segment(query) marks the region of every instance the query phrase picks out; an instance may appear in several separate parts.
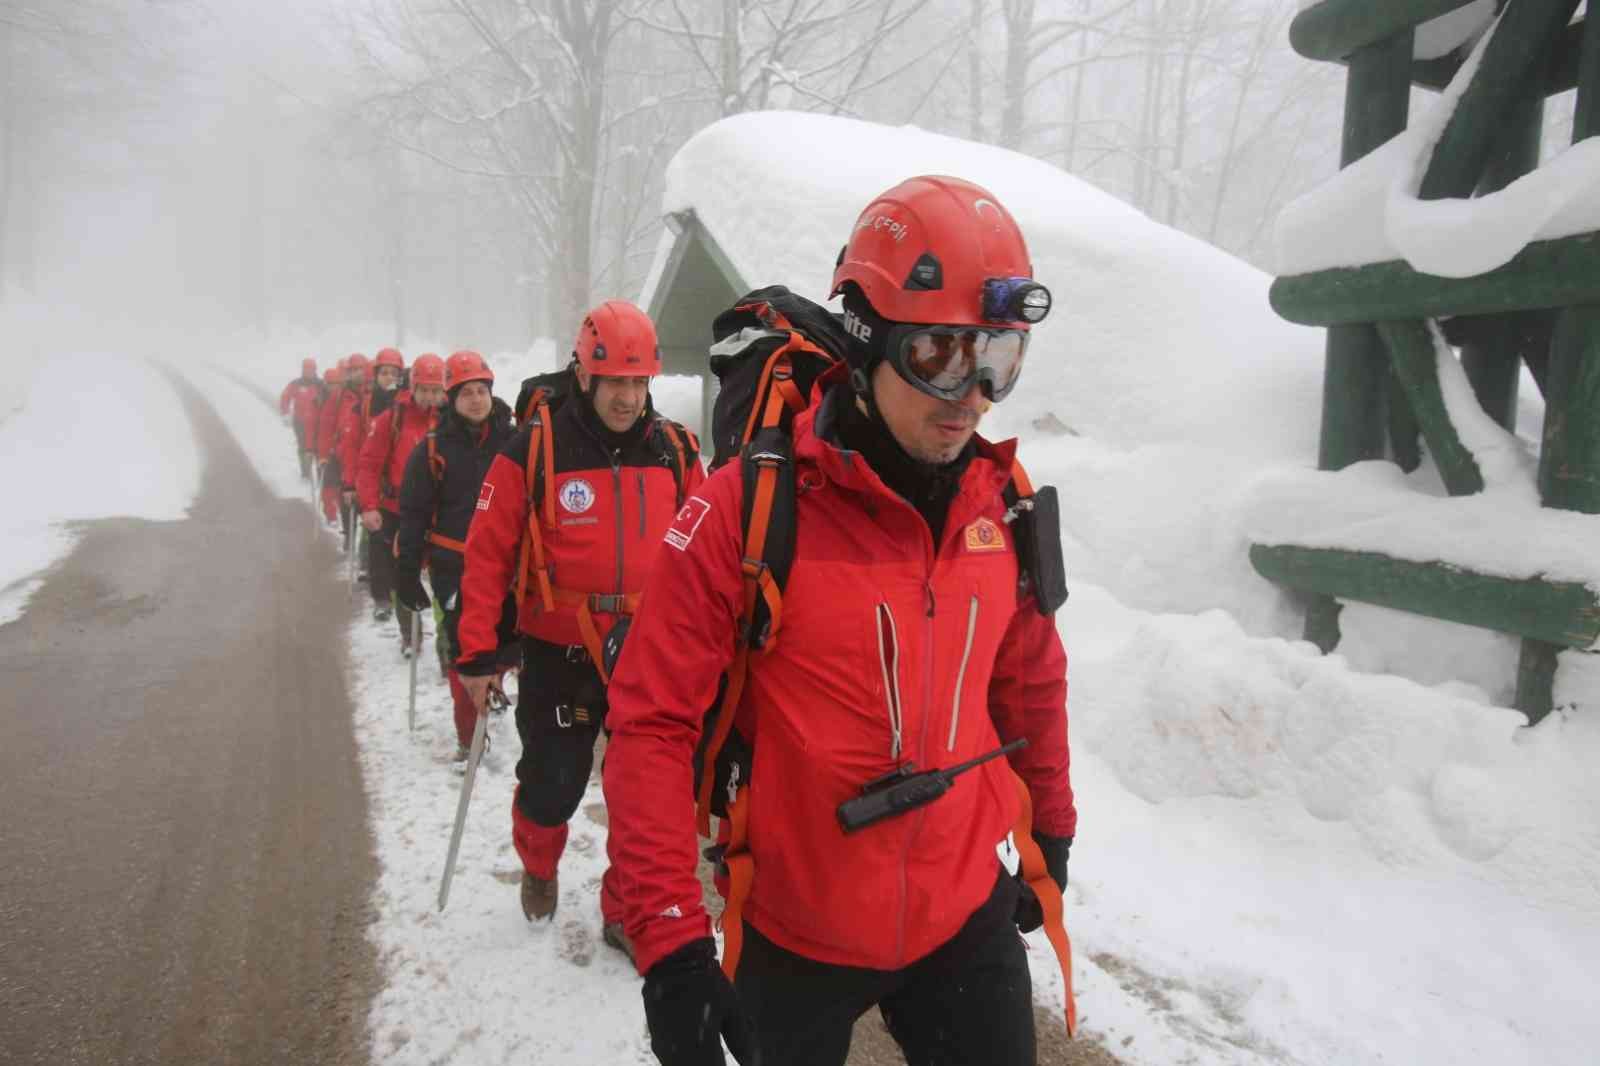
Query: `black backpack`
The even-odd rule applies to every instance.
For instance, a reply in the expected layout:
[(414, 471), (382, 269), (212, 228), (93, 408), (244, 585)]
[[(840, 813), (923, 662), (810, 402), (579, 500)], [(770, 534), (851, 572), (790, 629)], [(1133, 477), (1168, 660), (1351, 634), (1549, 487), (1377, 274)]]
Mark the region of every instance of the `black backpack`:
[(576, 364), (575, 358), (564, 369), (531, 376), (523, 380), (513, 411), (518, 428), (529, 420), (540, 403), (545, 402), (553, 412), (562, 405), (575, 387), (573, 368)]

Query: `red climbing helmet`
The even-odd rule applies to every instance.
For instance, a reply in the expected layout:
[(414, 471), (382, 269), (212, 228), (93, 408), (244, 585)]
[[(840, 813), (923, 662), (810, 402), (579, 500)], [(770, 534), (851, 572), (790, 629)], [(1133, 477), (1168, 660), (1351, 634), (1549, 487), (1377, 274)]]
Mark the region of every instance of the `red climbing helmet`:
[(607, 300), (588, 313), (579, 329), (573, 352), (582, 368), (591, 376), (655, 376), (661, 373), (661, 361), (655, 327), (646, 313), (627, 300)]
[(908, 179), (874, 199), (860, 215), (837, 263), (832, 289), (835, 296), (853, 282), (880, 316), (893, 322), (1026, 329), (1044, 318), (1050, 307), (1049, 291), (1032, 280), (1031, 260), (1019, 226), (995, 196), (973, 183), (947, 176), (921, 176)]
[(421, 386), (432, 386), (444, 388), (446, 380), (446, 363), (437, 354), (426, 353), (416, 357), (411, 370), (410, 383), (413, 388)]
[(472, 381), (484, 381), (492, 385), (495, 377), (483, 357), (479, 353), (469, 350), (461, 350), (452, 354), (446, 362), (446, 389), (453, 391), (459, 386)]

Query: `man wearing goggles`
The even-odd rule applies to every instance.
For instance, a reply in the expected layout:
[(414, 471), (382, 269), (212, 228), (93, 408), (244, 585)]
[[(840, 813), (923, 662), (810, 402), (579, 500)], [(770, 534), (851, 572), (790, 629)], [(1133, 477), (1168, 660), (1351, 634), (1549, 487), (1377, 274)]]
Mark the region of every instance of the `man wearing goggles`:
[[(1013, 442), (991, 443), (975, 435), (982, 413), (1017, 386), (1031, 326), (1050, 310), (1017, 224), (988, 191), (953, 177), (917, 177), (896, 186), (867, 205), (835, 267), (834, 292), (844, 298), (842, 322), (815, 305), (772, 314), (816, 352), (840, 359), (818, 377), (784, 444), (780, 428), (711, 475), (685, 503), (659, 552), (608, 694), (612, 736), (605, 769), (610, 855), (639, 972), (652, 1048), (663, 1066), (724, 1066), (721, 1037), (744, 1066), (844, 1066), (855, 1020), (876, 1006), (910, 1065), (1033, 1066), (1036, 1053), (1030, 971), (1019, 931), (1055, 923), (1077, 816), (1070, 784), (1064, 648), (1023, 546), (1044, 536), (1009, 500), (1026, 496)], [(768, 536), (793, 538), (775, 643), (750, 658), (732, 723), (755, 751), (747, 778), (728, 777), (733, 809), (725, 835), (730, 907), (743, 940), (719, 965), (697, 878), (692, 759), (703, 732), (704, 710), (741, 637), (734, 612), (753, 568), (767, 581), (766, 562), (746, 557), (745, 516)], [(917, 774), (966, 767), (948, 790), (912, 795)], [(1023, 854), (1025, 887), (1002, 864), (995, 849), (1015, 840)], [(792, 484), (779, 504), (774, 481), (765, 471), (786, 469)]]

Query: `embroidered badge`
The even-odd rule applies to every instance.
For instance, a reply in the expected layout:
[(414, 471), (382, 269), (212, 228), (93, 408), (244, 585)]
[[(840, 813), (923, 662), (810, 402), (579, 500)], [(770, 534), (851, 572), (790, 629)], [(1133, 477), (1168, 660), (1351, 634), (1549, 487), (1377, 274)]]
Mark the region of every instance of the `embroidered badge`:
[(490, 482), (486, 481), (481, 485), (480, 494), (476, 504), (476, 510), (481, 511), (487, 511), (490, 507), (495, 489), (495, 485)]
[(981, 517), (965, 528), (964, 534), (966, 550), (971, 551), (1003, 551), (1005, 547), (1004, 537), (998, 525), (987, 517)]
[(664, 538), (667, 544), (681, 551), (685, 551), (691, 542), (710, 507), (708, 502), (698, 497), (690, 497), (676, 515)]
[(574, 478), (564, 483), (559, 489), (558, 498), (563, 507), (571, 513), (583, 513), (592, 507), (596, 498), (595, 492), (591, 484), (582, 478)]

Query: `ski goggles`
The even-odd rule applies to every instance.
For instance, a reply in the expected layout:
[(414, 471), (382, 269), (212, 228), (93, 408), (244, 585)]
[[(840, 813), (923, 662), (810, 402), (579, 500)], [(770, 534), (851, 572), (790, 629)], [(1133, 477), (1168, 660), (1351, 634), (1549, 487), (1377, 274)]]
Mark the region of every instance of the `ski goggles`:
[(894, 328), (888, 338), (890, 362), (904, 381), (928, 395), (956, 403), (963, 399), (976, 382), (988, 400), (999, 402), (1007, 396), (1019, 378), (1028, 339), (1027, 330), (964, 326), (901, 325)]

